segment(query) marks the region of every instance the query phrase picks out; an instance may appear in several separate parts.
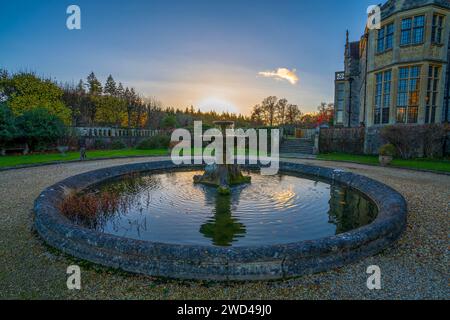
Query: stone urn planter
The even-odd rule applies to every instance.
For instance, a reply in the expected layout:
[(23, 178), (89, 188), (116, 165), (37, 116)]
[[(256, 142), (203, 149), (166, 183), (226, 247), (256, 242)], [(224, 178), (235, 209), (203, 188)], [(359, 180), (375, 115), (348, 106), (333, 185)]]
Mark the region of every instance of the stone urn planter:
[(392, 161), (396, 153), (396, 149), (394, 145), (390, 144), (386, 144), (381, 147), (379, 151), (379, 162), (381, 166), (385, 166), (389, 165)]
[(381, 155), (379, 155), (379, 161), (380, 165), (384, 167), (384, 166), (388, 166), (392, 161), (393, 160), (393, 156)]
[(57, 150), (60, 152), (62, 156), (66, 156), (66, 152), (70, 151), (69, 150), (69, 146), (57, 146)]

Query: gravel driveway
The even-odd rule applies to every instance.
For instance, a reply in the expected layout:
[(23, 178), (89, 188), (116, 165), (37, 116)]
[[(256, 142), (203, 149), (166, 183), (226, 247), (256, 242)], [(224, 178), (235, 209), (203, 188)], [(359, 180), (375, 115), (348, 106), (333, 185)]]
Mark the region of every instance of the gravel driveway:
[[(0, 298), (43, 299), (204, 299), (212, 298), (219, 299), (449, 299), (449, 273), (448, 246), (450, 202), (450, 176), (405, 170), (312, 160), (296, 160), (303, 163), (346, 169), (381, 181), (396, 189), (405, 196), (409, 206), (408, 229), (397, 244), (378, 255), (333, 271), (285, 281), (245, 283), (220, 283), (166, 280), (128, 274), (104, 268), (70, 258), (46, 246), (32, 230), (33, 212), (33, 201), (44, 188), (72, 175), (109, 166), (147, 161), (141, 158), (97, 161), (56, 165), (0, 172)], [(82, 270), (82, 291), (68, 291), (66, 285), (66, 268), (72, 264), (79, 264)], [(369, 291), (366, 286), (366, 268), (371, 265), (379, 265), (382, 272), (382, 290)], [(148, 161), (160, 160), (165, 158), (149, 158)]]

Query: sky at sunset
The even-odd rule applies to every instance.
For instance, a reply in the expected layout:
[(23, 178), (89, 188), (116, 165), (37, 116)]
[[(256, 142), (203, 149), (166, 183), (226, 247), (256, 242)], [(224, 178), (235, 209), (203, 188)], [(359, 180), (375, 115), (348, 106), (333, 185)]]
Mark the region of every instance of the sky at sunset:
[[(167, 106), (185, 108), (191, 105), (207, 110), (212, 108), (248, 114), (253, 106), (269, 95), (287, 98), (291, 103), (298, 104), (304, 112), (314, 111), (321, 101), (333, 102), (334, 72), (343, 69), (343, 54), (346, 29), (350, 29), (352, 40), (357, 40), (364, 30), (366, 8), (374, 2), (365, 0), (322, 0), (318, 1), (300, 0), (287, 1), (251, 0), (178, 0), (157, 1), (153, 0), (104, 1), (84, 0), (0, 0), (0, 66), (11, 71), (27, 70), (62, 81), (77, 82), (93, 70), (103, 83), (109, 74), (125, 85), (135, 87), (138, 92), (147, 96), (155, 96)], [(82, 30), (67, 30), (66, 25), (66, 9), (71, 3), (81, 7)]]

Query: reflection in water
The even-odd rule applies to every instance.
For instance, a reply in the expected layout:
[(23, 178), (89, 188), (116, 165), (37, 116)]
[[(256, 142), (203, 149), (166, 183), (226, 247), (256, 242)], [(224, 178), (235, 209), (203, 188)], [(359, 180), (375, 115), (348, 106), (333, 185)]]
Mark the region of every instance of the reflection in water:
[(100, 198), (103, 194), (114, 195), (120, 200), (113, 213), (100, 211), (96, 216), (75, 221), (87, 227), (106, 233), (135, 239), (178, 244), (188, 244), (222, 246), (246, 246), (290, 243), (303, 240), (310, 240), (342, 233), (370, 223), (375, 219), (377, 212), (376, 206), (358, 192), (346, 187), (295, 175), (262, 176), (251, 172), (252, 184), (233, 187), (230, 196), (218, 196), (214, 187), (192, 184), (192, 177), (201, 172), (195, 171), (131, 175), (95, 186), (87, 191)]
[(200, 227), (200, 232), (207, 238), (212, 239), (213, 244), (217, 246), (230, 246), (239, 237), (243, 237), (246, 232), (245, 226), (232, 216), (232, 204), (237, 206), (240, 191), (234, 190), (231, 195), (225, 196), (218, 196), (216, 191), (212, 187), (205, 191), (206, 201), (208, 202), (215, 201), (214, 216)]
[(330, 198), (329, 223), (336, 225), (336, 234), (344, 233), (364, 225), (366, 225), (373, 221), (376, 217), (377, 211), (375, 206), (357, 193), (347, 188), (333, 184), (330, 188)]

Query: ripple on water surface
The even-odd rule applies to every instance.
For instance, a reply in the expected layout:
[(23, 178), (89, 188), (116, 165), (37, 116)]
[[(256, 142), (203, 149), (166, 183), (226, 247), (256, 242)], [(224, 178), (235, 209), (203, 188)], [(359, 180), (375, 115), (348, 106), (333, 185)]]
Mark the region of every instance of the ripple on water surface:
[(136, 239), (175, 244), (189, 244), (219, 246), (246, 246), (284, 244), (304, 240), (316, 239), (341, 233), (354, 229), (372, 222), (376, 216), (376, 206), (360, 193), (347, 187), (292, 174), (281, 174), (274, 176), (264, 176), (251, 172), (252, 183), (233, 187), (230, 196), (218, 196), (214, 187), (193, 184), (193, 176), (202, 173), (198, 171), (176, 171), (167, 173), (148, 173), (115, 179), (96, 186), (87, 191), (99, 194), (105, 192), (117, 194), (120, 200), (120, 209), (107, 213), (99, 213), (94, 219), (77, 222), (100, 232)]

